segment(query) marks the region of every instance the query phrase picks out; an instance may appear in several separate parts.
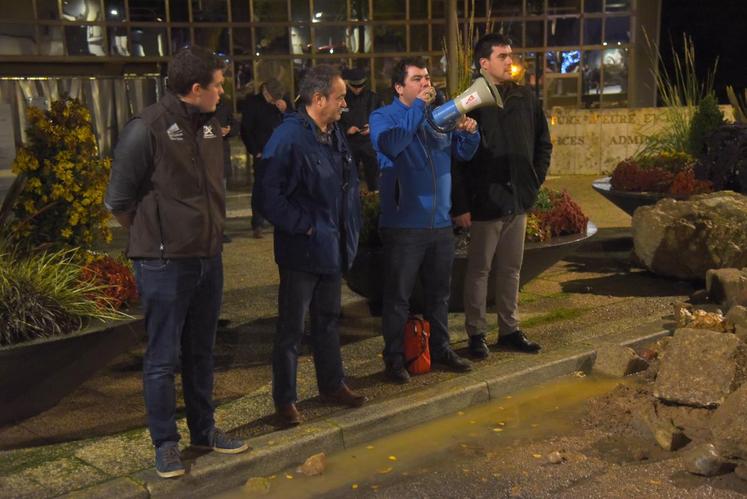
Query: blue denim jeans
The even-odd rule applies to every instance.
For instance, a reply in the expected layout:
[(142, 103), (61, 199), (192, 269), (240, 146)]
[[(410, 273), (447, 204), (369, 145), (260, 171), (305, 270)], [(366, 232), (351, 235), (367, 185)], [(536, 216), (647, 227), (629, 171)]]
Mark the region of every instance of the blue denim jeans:
[(383, 228), (379, 231), (384, 245), (385, 271), (383, 290), (382, 329), (385, 345), (383, 355), (385, 362), (402, 362), (404, 357), (403, 333), (409, 312), (410, 299), (416, 280), (420, 276), (424, 291), (424, 318), (430, 322), (431, 329), (430, 346), (432, 358), (437, 358), (443, 355), (449, 347), (448, 320), (448, 307), (452, 266), (454, 258), (454, 239), (452, 227), (438, 229), (405, 229)]
[(135, 272), (148, 335), (148, 343), (143, 363), (145, 401), (148, 425), (153, 443), (157, 447), (165, 441), (179, 441), (176, 423), (175, 373), (181, 364), (182, 381), (187, 420), (192, 441), (204, 441), (214, 425), (212, 396), (213, 384), (213, 350), (223, 290), (223, 272), (221, 255), (209, 258), (197, 258), (162, 260), (139, 259), (134, 261)]
[(296, 382), (299, 347), (304, 330), (305, 311), (310, 310), (312, 348), (318, 389), (320, 393), (332, 393), (339, 388), (344, 378), (339, 339), (339, 317), (341, 309), (341, 274), (314, 274), (281, 267), (278, 303), (278, 319), (272, 354), (273, 368), (273, 397), (276, 407), (296, 402), (297, 398)]

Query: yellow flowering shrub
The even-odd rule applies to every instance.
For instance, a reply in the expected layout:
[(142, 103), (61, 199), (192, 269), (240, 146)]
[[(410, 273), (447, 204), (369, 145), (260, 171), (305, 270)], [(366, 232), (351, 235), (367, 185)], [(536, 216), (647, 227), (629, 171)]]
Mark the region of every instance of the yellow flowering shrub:
[(45, 245), (91, 248), (96, 241), (111, 241), (111, 232), (108, 226), (109, 214), (103, 203), (112, 160), (99, 157), (97, 144), (88, 110), (76, 99), (65, 98), (52, 103), (51, 110), (46, 111), (31, 107), (27, 113), (29, 125), (26, 131), (28, 140), (20, 149), (13, 164), (13, 173), (26, 176), (26, 183), (14, 206), (14, 219), (10, 226), (9, 237), (13, 242), (34, 247)]

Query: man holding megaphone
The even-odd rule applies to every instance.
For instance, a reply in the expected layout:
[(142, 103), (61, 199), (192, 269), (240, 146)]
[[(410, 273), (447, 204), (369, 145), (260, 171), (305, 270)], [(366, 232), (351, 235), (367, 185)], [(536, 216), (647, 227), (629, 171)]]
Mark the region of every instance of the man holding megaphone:
[[(400, 383), (410, 381), (404, 358), (403, 331), (408, 318), (410, 297), (418, 275), (422, 278), (425, 293), (424, 316), (431, 326), (430, 347), (433, 362), (455, 371), (470, 371), (471, 363), (455, 354), (449, 345), (448, 322), (448, 307), (451, 271), (454, 254), (454, 242), (450, 215), (451, 201), (451, 155), (463, 161), (470, 160), (477, 149), (480, 139), (475, 120), (464, 116), (448, 119), (434, 125), (428, 118), (430, 105), (436, 95), (424, 62), (419, 58), (402, 59), (394, 68), (391, 81), (395, 97), (392, 103), (373, 112), (369, 119), (372, 141), (381, 171), (380, 184), (381, 215), (380, 232), (384, 247), (386, 264), (383, 291), (382, 328), (385, 345), (384, 351), (385, 373), (390, 380)], [(441, 125), (453, 126), (455, 131), (439, 130)]]
[(495, 299), (499, 330), (498, 347), (521, 352), (537, 352), (541, 346), (527, 338), (519, 328), (517, 312), (520, 271), (523, 257), (527, 212), (533, 205), (549, 168), (552, 148), (546, 117), (540, 104), (529, 88), (515, 84), (511, 77), (512, 56), (511, 41), (503, 35), (492, 33), (484, 36), (477, 42), (474, 51), (475, 63), (485, 77), (498, 87), (504, 104), (502, 108), (484, 107), (469, 113), (480, 122), (481, 144), (476, 155), (469, 162), (455, 166), (452, 214), (457, 225), (470, 228), (471, 241), (469, 246), (464, 286), (464, 306), (466, 330), (470, 336), (469, 351), (473, 358), (486, 358), (489, 353), (485, 337), (487, 328), (486, 317), (487, 280), (492, 266), (495, 273)]

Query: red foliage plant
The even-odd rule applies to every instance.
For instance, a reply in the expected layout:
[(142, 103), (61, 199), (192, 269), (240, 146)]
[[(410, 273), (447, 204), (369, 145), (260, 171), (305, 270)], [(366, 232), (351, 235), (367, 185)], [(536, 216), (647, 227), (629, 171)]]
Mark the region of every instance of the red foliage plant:
[(697, 179), (693, 170), (694, 161), (692, 157), (684, 153), (670, 153), (664, 152), (653, 156), (626, 159), (618, 164), (612, 173), (610, 181), (612, 188), (619, 191), (652, 192), (684, 197), (705, 192), (712, 192), (714, 186), (710, 181)]
[(95, 257), (91, 262), (86, 264), (83, 269), (81, 275), (82, 280), (94, 282), (102, 287), (101, 291), (102, 297), (112, 303), (115, 308), (119, 309), (129, 304), (136, 302), (138, 298), (136, 285), (133, 273), (131, 269), (127, 264), (116, 259), (108, 255), (101, 255)]
[(589, 218), (583, 212), (580, 207), (571, 197), (567, 191), (559, 192), (550, 191), (552, 206), (548, 211), (541, 211), (537, 213), (538, 214), (543, 231), (553, 237), (571, 234), (585, 233)]
[(656, 167), (644, 168), (640, 167), (634, 160), (629, 159), (622, 162), (616, 167), (612, 174), (610, 182), (614, 190), (645, 192), (667, 192), (675, 175), (665, 169)]
[(706, 180), (700, 180), (696, 178), (693, 168), (686, 168), (685, 170), (678, 172), (675, 176), (669, 189), (669, 193), (675, 196), (687, 196), (695, 194), (707, 193), (713, 191), (713, 182)]

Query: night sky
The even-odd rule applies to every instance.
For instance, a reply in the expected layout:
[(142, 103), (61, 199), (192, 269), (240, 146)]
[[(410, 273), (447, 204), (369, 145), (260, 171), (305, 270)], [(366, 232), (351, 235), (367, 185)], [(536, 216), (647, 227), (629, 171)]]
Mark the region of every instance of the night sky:
[(663, 0), (660, 42), (662, 55), (667, 66), (671, 65), (671, 46), (680, 49), (682, 45), (682, 32), (687, 33), (692, 37), (695, 48), (696, 64), (699, 75), (703, 75), (718, 57), (718, 65), (714, 87), (721, 103), (727, 103), (725, 89), (726, 85), (732, 85), (739, 95), (743, 95), (744, 89), (747, 85), (747, 0)]

